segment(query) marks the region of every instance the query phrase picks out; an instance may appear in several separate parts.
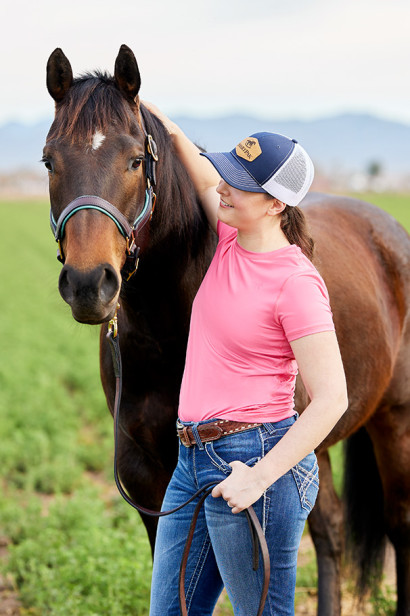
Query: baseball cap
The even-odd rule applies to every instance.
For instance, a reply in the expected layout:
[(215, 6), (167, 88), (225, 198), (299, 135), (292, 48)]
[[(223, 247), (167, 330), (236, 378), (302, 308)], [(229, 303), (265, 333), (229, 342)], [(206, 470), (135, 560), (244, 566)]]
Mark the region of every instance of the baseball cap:
[(297, 206), (306, 194), (313, 180), (314, 172), (313, 164), (309, 156), (302, 146), (295, 140), (279, 134), (268, 132), (258, 132), (244, 139), (230, 152), (208, 153), (202, 153), (214, 166), (222, 178), (230, 185), (238, 189), (251, 192), (266, 192), (290, 206)]

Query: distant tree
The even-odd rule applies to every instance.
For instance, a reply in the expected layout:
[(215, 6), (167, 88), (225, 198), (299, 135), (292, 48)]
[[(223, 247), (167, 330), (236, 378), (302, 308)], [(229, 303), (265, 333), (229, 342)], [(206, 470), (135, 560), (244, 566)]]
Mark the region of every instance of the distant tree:
[(368, 165), (367, 170), (367, 174), (373, 179), (377, 177), (381, 174), (382, 170), (382, 165), (377, 161), (371, 161)]

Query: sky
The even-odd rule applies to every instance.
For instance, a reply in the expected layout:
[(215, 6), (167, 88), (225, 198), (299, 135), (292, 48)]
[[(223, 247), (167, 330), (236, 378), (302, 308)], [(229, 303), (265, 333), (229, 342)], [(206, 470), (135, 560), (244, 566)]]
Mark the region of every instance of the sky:
[(271, 119), (307, 119), (346, 113), (368, 113), (410, 124), (410, 2), (406, 0), (73, 0), (64, 3), (47, 0), (3, 0), (0, 30), (0, 72), (1, 76), (0, 125), (12, 121), (34, 123), (53, 116), (53, 103), (45, 87), (45, 66), (50, 53), (57, 47), (61, 47), (71, 63), (75, 75), (98, 68), (112, 72), (119, 47), (124, 42), (135, 52), (142, 79), (141, 97), (152, 101), (171, 116), (213, 117), (236, 113)]

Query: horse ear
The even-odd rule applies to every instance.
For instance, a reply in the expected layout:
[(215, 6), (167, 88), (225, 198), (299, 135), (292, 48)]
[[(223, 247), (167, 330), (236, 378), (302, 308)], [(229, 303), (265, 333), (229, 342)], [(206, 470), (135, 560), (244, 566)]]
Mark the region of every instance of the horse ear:
[(115, 70), (114, 74), (115, 82), (120, 91), (129, 99), (135, 101), (141, 86), (141, 81), (138, 66), (134, 55), (131, 49), (127, 46), (123, 44), (120, 48), (115, 64)]
[(60, 48), (56, 48), (49, 57), (47, 64), (47, 88), (51, 96), (56, 102), (60, 102), (65, 96), (72, 84), (73, 80), (73, 75), (71, 66), (69, 61)]

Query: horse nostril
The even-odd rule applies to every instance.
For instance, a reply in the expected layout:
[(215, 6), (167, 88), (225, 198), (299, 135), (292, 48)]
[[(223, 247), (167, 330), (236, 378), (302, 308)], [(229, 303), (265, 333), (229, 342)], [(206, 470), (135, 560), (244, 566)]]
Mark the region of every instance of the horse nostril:
[(117, 293), (119, 289), (120, 284), (116, 273), (114, 269), (110, 265), (106, 265), (103, 270), (101, 279), (100, 283), (99, 292), (100, 298), (103, 302), (107, 303), (111, 301)]
[(59, 281), (59, 290), (62, 297), (69, 305), (73, 300), (73, 291), (72, 286), (69, 279), (69, 273), (67, 267), (63, 267), (60, 274)]

